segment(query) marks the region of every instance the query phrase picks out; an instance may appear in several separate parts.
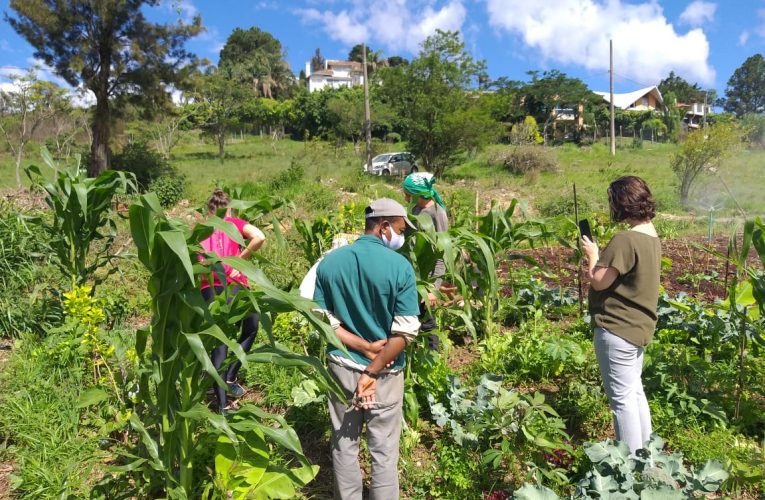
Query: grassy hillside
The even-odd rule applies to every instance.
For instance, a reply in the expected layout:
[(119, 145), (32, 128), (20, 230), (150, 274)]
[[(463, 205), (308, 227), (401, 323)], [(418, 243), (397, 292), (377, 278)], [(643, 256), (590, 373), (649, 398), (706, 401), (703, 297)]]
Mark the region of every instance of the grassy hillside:
[[(645, 142), (642, 148), (634, 149), (626, 141), (612, 158), (606, 145), (600, 144), (580, 148), (572, 144), (551, 148), (559, 163), (558, 171), (522, 176), (511, 174), (492, 164), (491, 157), (510, 146), (494, 145), (448, 170), (439, 187), (447, 196), (454, 193), (463, 198), (479, 198), (479, 203), (485, 204), (491, 199), (507, 200), (517, 197), (527, 202), (533, 211), (555, 209), (555, 204), (562, 204), (570, 198), (572, 183), (576, 182), (583, 203), (596, 210), (605, 210), (605, 190), (609, 182), (620, 175), (635, 174), (644, 177), (652, 188), (661, 212), (679, 215), (688, 214), (679, 204), (676, 190), (677, 180), (670, 168), (670, 158), (678, 145)], [(255, 135), (229, 141), (226, 161), (219, 162), (216, 145), (194, 138), (176, 148), (171, 162), (188, 178), (188, 196), (193, 203), (202, 201), (217, 183), (233, 185), (249, 184), (253, 191), (268, 192), (291, 165), (298, 165), (309, 185), (308, 193), (298, 191), (291, 193), (298, 196), (306, 194), (318, 208), (333, 206), (347, 192), (389, 193), (398, 192), (398, 182), (394, 179), (373, 178), (359, 175), (363, 159), (355, 154), (352, 145), (337, 148), (325, 142), (315, 141), (306, 143), (287, 139), (276, 142)], [(710, 206), (715, 207), (719, 215), (735, 213), (735, 205), (725, 186), (748, 214), (765, 214), (765, 200), (760, 193), (760, 187), (765, 184), (765, 151), (742, 151), (724, 163), (717, 174), (709, 174), (699, 184), (694, 194), (694, 212), (704, 215)], [(11, 187), (15, 184), (12, 159), (7, 153), (0, 156), (0, 187)], [(40, 163), (34, 147), (24, 164)], [(404, 145), (383, 145), (380, 152), (403, 150)], [(316, 195), (327, 197), (324, 202), (315, 199)]]

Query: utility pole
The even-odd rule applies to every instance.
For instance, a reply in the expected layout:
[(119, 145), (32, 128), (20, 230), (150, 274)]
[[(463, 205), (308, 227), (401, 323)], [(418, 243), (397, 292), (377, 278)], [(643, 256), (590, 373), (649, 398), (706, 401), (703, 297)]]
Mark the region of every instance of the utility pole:
[(610, 135), (611, 139), (610, 146), (612, 156), (615, 156), (616, 150), (615, 118), (614, 105), (614, 77), (613, 54), (613, 41), (610, 39), (610, 111)]
[(371, 128), (371, 118), (369, 98), (368, 79), (366, 44), (362, 43), (363, 77), (364, 100), (365, 110), (365, 120), (364, 124), (366, 144), (365, 155), (367, 170), (369, 173), (372, 168)]

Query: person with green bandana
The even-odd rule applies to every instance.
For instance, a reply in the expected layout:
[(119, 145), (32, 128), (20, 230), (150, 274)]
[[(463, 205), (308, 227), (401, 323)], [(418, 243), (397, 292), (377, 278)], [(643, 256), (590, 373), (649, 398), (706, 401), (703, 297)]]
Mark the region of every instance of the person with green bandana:
[[(446, 232), (449, 228), (449, 223), (445, 205), (439, 193), (434, 187), (436, 180), (432, 174), (427, 172), (408, 174), (403, 183), (404, 196), (407, 202), (415, 202), (411, 212), (415, 215), (424, 214), (430, 216), (437, 232)], [(442, 284), (442, 277), (445, 272), (445, 264), (443, 259), (439, 259), (430, 278), (434, 280), (434, 285), (438, 290)], [(420, 330), (424, 332), (432, 331), (435, 327), (435, 321), (428, 313), (423, 303), (420, 319), (422, 324)], [(429, 338), (429, 347), (435, 351), (439, 346), (439, 337), (433, 333)], [(428, 297), (431, 307), (436, 306), (436, 296), (429, 292)]]

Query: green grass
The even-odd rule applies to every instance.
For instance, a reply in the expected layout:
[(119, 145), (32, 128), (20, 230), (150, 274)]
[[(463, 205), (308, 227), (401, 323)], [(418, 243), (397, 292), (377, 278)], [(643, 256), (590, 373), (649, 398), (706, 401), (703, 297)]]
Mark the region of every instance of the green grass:
[[(363, 158), (355, 155), (352, 145), (337, 148), (323, 141), (302, 142), (286, 139), (273, 143), (270, 139), (253, 136), (231, 138), (226, 147), (226, 159), (222, 162), (218, 159), (216, 146), (193, 133), (173, 151), (171, 161), (188, 179), (187, 196), (193, 204), (201, 204), (215, 185), (248, 185), (252, 195), (268, 193), (286, 196), (300, 208), (298, 216), (312, 217), (357, 197), (392, 196), (401, 200), (400, 179), (359, 175)], [(606, 211), (606, 188), (611, 181), (620, 175), (635, 174), (645, 178), (654, 193), (660, 212), (688, 216), (688, 212), (680, 206), (677, 194), (677, 180), (669, 167), (671, 157), (678, 145), (644, 142), (642, 148), (631, 148), (631, 139), (623, 139), (614, 158), (605, 144), (599, 143), (584, 147), (568, 144), (552, 148), (560, 164), (559, 171), (523, 176), (514, 175), (489, 163), (492, 155), (510, 146), (492, 145), (447, 171), (438, 186), (445, 198), (454, 195), (473, 204), (477, 194), (480, 207), (486, 207), (492, 198), (505, 203), (515, 197), (527, 202), (534, 213), (547, 202), (571, 198), (571, 184), (576, 183), (580, 199), (594, 210)], [(692, 198), (694, 215), (704, 218), (710, 205), (716, 208), (716, 217), (737, 215), (736, 205), (724, 186), (728, 186), (732, 195), (749, 215), (765, 215), (765, 199), (760, 194), (760, 187), (765, 184), (765, 151), (744, 151), (725, 161), (717, 175), (709, 175), (701, 180)], [(294, 163), (300, 164), (304, 171), (304, 183), (276, 190), (270, 189), (274, 181)], [(15, 186), (13, 160), (7, 152), (0, 155), (0, 188)], [(31, 145), (24, 164), (40, 164), (39, 151)], [(403, 144), (380, 145), (380, 152), (406, 149)]]

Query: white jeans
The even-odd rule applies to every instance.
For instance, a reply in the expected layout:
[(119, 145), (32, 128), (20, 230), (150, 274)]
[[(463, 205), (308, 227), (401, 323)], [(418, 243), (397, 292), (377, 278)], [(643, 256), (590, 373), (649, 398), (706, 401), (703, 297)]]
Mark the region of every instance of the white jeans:
[(594, 339), (595, 351), (606, 392), (613, 415), (616, 435), (617, 439), (626, 443), (633, 454), (639, 449), (644, 447), (644, 443), (649, 440), (652, 431), (650, 411), (644, 392), (641, 378), (644, 349), (627, 341), (605, 329), (597, 327), (594, 330)]

